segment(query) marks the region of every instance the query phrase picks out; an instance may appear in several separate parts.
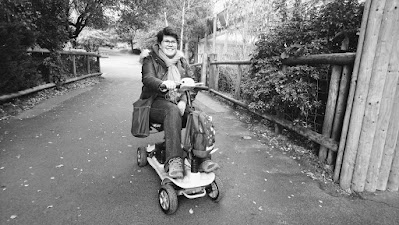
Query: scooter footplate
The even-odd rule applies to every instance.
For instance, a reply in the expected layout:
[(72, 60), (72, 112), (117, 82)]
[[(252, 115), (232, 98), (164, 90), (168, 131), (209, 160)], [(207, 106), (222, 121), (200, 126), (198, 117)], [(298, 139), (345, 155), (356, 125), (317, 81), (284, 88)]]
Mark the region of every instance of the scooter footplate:
[(148, 157), (147, 159), (148, 163), (152, 166), (162, 180), (162, 184), (164, 184), (168, 182), (172, 182), (179, 187), (185, 189), (207, 186), (211, 184), (215, 179), (215, 175), (213, 172), (209, 173), (191, 173), (190, 167), (186, 165), (185, 168), (185, 175), (183, 179), (178, 179), (172, 178), (168, 176), (168, 172), (167, 174), (164, 169), (164, 165), (159, 163), (156, 157)]

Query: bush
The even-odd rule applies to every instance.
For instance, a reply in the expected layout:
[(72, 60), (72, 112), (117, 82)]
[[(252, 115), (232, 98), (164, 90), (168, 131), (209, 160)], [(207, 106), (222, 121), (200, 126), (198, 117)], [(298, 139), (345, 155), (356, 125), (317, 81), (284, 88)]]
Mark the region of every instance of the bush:
[(0, 58), (3, 60), (0, 60), (0, 94), (5, 94), (15, 92), (20, 90), (38, 85), (41, 81), (40, 76), (36, 70), (37, 66), (37, 62), (33, 61), (31, 57), (26, 52), (27, 47), (34, 43), (34, 34), (20, 22), (12, 23), (8, 23), (0, 22)]
[(326, 90), (321, 90), (321, 83), (328, 82), (329, 67), (325, 65), (311, 67), (307, 66), (300, 66), (288, 67), (287, 71), (282, 71), (281, 59), (283, 58), (340, 51), (336, 34), (345, 33), (350, 38), (351, 48), (357, 45), (357, 38), (352, 36), (360, 27), (362, 7), (356, 0), (335, 0), (319, 9), (315, 9), (309, 13), (297, 13), (290, 19), (276, 27), (268, 33), (261, 34), (256, 44), (256, 49), (251, 59), (251, 73), (243, 78), (242, 89), (243, 96), (249, 104), (249, 107), (257, 111), (275, 114), (282, 114), (286, 118), (318, 131), (323, 120), (317, 114), (324, 114), (326, 97), (328, 93), (328, 85), (325, 85)]
[(218, 90), (224, 92), (233, 92), (235, 87), (234, 86), (237, 75), (237, 71), (234, 70), (230, 67), (225, 67), (219, 66), (219, 75), (218, 86)]

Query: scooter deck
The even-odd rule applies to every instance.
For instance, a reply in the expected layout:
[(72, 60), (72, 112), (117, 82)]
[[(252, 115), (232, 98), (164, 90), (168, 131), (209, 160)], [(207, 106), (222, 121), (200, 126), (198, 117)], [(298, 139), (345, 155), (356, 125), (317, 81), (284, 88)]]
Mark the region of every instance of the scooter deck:
[(197, 172), (199, 173), (192, 173), (191, 170), (190, 166), (186, 158), (185, 163), (185, 175), (183, 179), (178, 179), (172, 178), (167, 175), (169, 174), (165, 172), (164, 168), (164, 164), (159, 163), (155, 156), (151, 157), (147, 158), (148, 163), (152, 166), (159, 176), (162, 181), (163, 184), (168, 182), (172, 182), (176, 185), (183, 189), (187, 189), (201, 187), (210, 185), (215, 179), (215, 175), (213, 172), (209, 173)]

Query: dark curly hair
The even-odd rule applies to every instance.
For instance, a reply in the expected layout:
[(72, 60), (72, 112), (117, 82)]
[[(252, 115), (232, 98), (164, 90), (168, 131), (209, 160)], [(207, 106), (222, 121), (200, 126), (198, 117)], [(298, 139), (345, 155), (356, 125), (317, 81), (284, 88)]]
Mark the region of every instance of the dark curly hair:
[(158, 43), (161, 43), (163, 41), (163, 37), (166, 36), (171, 36), (175, 38), (177, 42), (179, 42), (179, 38), (177, 33), (173, 28), (169, 27), (166, 27), (164, 28), (157, 33), (157, 39)]

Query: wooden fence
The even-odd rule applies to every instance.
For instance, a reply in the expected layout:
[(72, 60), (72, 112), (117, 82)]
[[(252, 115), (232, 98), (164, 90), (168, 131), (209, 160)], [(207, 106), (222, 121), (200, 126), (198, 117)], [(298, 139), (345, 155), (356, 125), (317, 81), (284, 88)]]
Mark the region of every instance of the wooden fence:
[[(334, 181), (339, 182), (341, 187), (349, 192), (353, 191), (357, 192), (383, 190), (398, 191), (399, 187), (399, 64), (399, 1), (395, 0), (366, 0), (359, 40), (356, 54), (352, 53), (317, 55), (282, 60), (283, 66), (283, 72), (288, 66), (301, 65), (328, 64), (332, 65), (332, 70), (323, 126), (321, 134), (301, 127), (283, 119), (277, 115), (261, 114), (251, 111), (255, 114), (293, 131), (320, 144), (319, 160), (332, 164), (336, 153), (334, 173)], [(201, 73), (201, 82), (207, 83), (213, 93), (249, 110), (247, 105), (235, 99), (218, 92), (218, 65), (238, 65), (238, 76), (234, 97), (239, 99), (240, 83), (242, 74), (241, 65), (249, 65), (250, 61), (234, 61), (226, 62), (216, 61), (216, 55), (205, 55), (202, 62), (194, 66), (202, 66)]]
[[(313, 55), (295, 58), (287, 58), (282, 61), (284, 71), (288, 66), (303, 65), (309, 65), (328, 64), (332, 65), (332, 71), (331, 76), (324, 122), (323, 125), (323, 131), (321, 134), (296, 124), (283, 118), (279, 115), (273, 115), (265, 113), (261, 114), (252, 110), (244, 103), (239, 101), (240, 97), (240, 84), (243, 73), (242, 66), (251, 64), (251, 61), (217, 61), (215, 54), (204, 55), (202, 63), (192, 64), (192, 66), (201, 66), (201, 82), (206, 83), (210, 88), (211, 92), (235, 104), (248, 110), (252, 113), (263, 118), (276, 123), (276, 132), (281, 132), (281, 126), (293, 131), (319, 144), (320, 144), (319, 159), (324, 162), (326, 159), (329, 164), (333, 164), (334, 156), (339, 148), (338, 143), (342, 126), (350, 82), (351, 69), (355, 59), (355, 53), (336, 53), (334, 54), (325, 54)], [(238, 73), (235, 85), (235, 89), (234, 98), (228, 96), (218, 91), (218, 86), (219, 74), (218, 65), (237, 65), (238, 69)]]
[(342, 188), (358, 192), (384, 190), (398, 191), (399, 185), (399, 145), (398, 141), (399, 129), (399, 21), (399, 0), (366, 0), (365, 7), (352, 77), (347, 107), (339, 147), (334, 180), (339, 181)]
[[(71, 56), (71, 61), (72, 61), (70, 66), (73, 77), (68, 79), (64, 82), (65, 84), (77, 81), (78, 80), (84, 79), (89, 77), (102, 75), (100, 67), (100, 58), (104, 57), (96, 53), (87, 52), (67, 51), (60, 51), (59, 53), (62, 55), (66, 55)], [(52, 88), (56, 86), (56, 84), (52, 82), (48, 83), (13, 93), (0, 96), (0, 102), (8, 101), (8, 100), (19, 97), (37, 92), (45, 89)], [(86, 61), (86, 74), (77, 74), (77, 69), (76, 56), (84, 56)], [(51, 53), (47, 50), (32, 50), (27, 53), (36, 54), (47, 54)], [(98, 71), (94, 71), (90, 64), (91, 60), (95, 56)]]
[[(290, 121), (283, 119), (280, 115), (261, 114), (252, 110), (244, 103), (239, 101), (240, 97), (240, 86), (242, 75), (242, 65), (251, 65), (250, 61), (216, 61), (216, 55), (212, 54), (208, 55), (204, 54), (202, 63), (192, 64), (192, 66), (201, 66), (201, 82), (208, 84), (211, 92), (231, 102), (244, 108), (261, 117), (273, 122), (278, 126), (282, 126), (299, 134), (321, 145), (326, 151), (336, 152), (338, 149), (339, 131), (331, 135), (332, 128), (334, 124), (334, 118), (338, 118), (341, 121), (335, 121), (335, 124), (342, 124), (343, 117), (342, 113), (345, 109), (345, 105), (347, 97), (349, 82), (350, 69), (355, 59), (355, 53), (337, 53), (335, 54), (327, 54), (313, 55), (304, 57), (290, 58), (282, 60), (283, 65), (287, 66), (302, 65), (333, 64), (333, 70), (332, 79), (337, 80), (342, 82), (330, 82), (329, 100), (330, 104), (327, 104), (326, 115), (328, 115), (328, 121), (324, 123), (323, 127), (328, 126), (329, 128), (323, 130), (327, 131), (321, 134), (309, 129), (307, 129)], [(219, 78), (218, 65), (238, 65), (238, 74), (235, 87), (234, 99), (222, 93), (218, 92), (218, 82)], [(323, 162), (328, 155), (325, 154), (324, 159), (320, 158)], [(346, 69), (342, 70), (342, 65)], [(336, 102), (340, 102), (338, 107)], [(277, 132), (282, 129), (276, 129)]]

